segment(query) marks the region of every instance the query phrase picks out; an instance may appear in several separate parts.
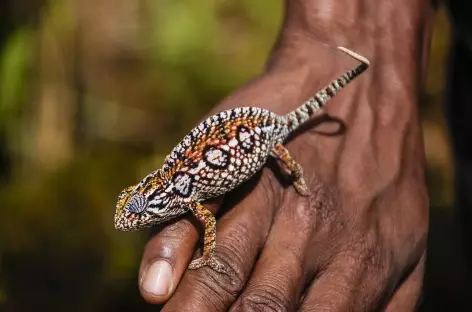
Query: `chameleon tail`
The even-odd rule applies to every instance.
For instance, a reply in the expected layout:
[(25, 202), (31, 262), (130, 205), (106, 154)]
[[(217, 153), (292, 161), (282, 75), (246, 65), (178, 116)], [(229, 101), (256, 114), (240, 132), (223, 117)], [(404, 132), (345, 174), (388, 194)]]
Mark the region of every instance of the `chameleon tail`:
[(367, 59), (356, 53), (344, 47), (338, 47), (338, 49), (344, 52), (361, 63), (361, 64), (354, 68), (349, 70), (333, 81), (326, 87), (319, 91), (312, 97), (308, 99), (305, 103), (295, 110), (285, 115), (288, 121), (288, 127), (290, 132), (297, 128), (311, 117), (314, 113), (319, 111), (323, 108), (327, 101), (333, 97), (350, 82), (362, 73), (369, 67), (370, 63)]

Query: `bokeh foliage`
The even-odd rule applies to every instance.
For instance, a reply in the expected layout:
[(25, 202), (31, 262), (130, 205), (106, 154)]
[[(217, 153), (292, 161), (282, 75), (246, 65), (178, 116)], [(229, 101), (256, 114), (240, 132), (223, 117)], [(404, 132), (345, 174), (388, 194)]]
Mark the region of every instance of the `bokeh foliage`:
[[(118, 233), (113, 228), (114, 204), (119, 191), (160, 164), (165, 154), (216, 102), (261, 71), (278, 32), (283, 13), (282, 1), (148, 0), (127, 1), (95, 0), (11, 1), (3, 3), (1, 30), (0, 55), (0, 208), (0, 309), (7, 311), (28, 311), (45, 308), (49, 311), (78, 311), (148, 309), (138, 295), (136, 275), (147, 233)], [(437, 19), (428, 78), (421, 104), (434, 205), (450, 205), (452, 196), (450, 158), (441, 105), (444, 88), (444, 62), (447, 52), (448, 25), (446, 15), (442, 12)]]

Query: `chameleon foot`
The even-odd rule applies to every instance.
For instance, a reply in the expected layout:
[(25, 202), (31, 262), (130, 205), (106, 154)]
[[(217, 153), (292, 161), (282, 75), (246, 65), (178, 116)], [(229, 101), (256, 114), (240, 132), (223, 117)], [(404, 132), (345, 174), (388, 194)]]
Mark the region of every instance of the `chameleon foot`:
[(204, 266), (208, 266), (214, 270), (220, 273), (222, 273), (226, 272), (224, 266), (215, 259), (212, 257), (207, 257), (204, 256), (192, 261), (189, 266), (188, 268), (192, 270), (200, 268)]
[(293, 184), (298, 193), (303, 196), (309, 196), (311, 193), (304, 179), (305, 178), (299, 178), (299, 179), (294, 181)]
[(303, 174), (303, 169), (300, 164), (297, 163), (291, 156), (288, 151), (282, 144), (278, 143), (274, 147), (272, 151), (272, 155), (279, 160), (282, 167), (293, 179), (293, 185), (299, 194), (303, 196), (310, 196), (310, 191), (304, 179)]
[(218, 262), (213, 256), (215, 249), (216, 234), (216, 230), (215, 225), (216, 221), (212, 213), (199, 203), (194, 202), (189, 205), (190, 209), (196, 218), (203, 223), (205, 230), (204, 237), (204, 241), (203, 256), (198, 259), (192, 261), (189, 266), (189, 269), (195, 269), (200, 268), (204, 266), (208, 266), (216, 271), (221, 273), (225, 271), (223, 265)]

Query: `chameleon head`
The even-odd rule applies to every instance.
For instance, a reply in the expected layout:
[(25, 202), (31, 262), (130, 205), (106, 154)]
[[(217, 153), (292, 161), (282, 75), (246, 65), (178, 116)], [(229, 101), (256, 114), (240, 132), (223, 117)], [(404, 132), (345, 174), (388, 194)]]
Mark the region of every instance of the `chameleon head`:
[(158, 171), (156, 171), (147, 176), (137, 185), (126, 188), (119, 194), (116, 209), (114, 221), (115, 228), (119, 230), (126, 231), (136, 230), (166, 221), (173, 217), (179, 209), (174, 208), (177, 199), (169, 187), (169, 181)]
[(128, 231), (145, 227), (151, 221), (151, 217), (146, 210), (149, 204), (145, 196), (135, 190), (135, 187), (128, 187), (119, 194), (116, 208), (115, 219), (115, 228), (119, 230)]

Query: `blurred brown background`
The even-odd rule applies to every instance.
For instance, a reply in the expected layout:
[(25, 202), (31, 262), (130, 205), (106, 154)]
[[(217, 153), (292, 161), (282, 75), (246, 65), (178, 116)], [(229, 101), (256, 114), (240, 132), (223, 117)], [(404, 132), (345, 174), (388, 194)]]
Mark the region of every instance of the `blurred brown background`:
[[(259, 72), (274, 41), (282, 16), (282, 2), (270, 0), (214, 0), (137, 0), (131, 1), (97, 0), (3, 0), (0, 5), (0, 311), (106, 311), (155, 310), (140, 298), (137, 287), (137, 271), (146, 233), (120, 233), (113, 229), (114, 204), (119, 191), (160, 165), (166, 153), (216, 102)], [(464, 302), (468, 293), (466, 271), (450, 215), (453, 197), (453, 179), (449, 141), (443, 115), (444, 78), (450, 31), (447, 15), (441, 10), (436, 19), (428, 77), (421, 100), (421, 110), (428, 161), (428, 177), (432, 207), (431, 252), (424, 305), (437, 308), (444, 304)]]

